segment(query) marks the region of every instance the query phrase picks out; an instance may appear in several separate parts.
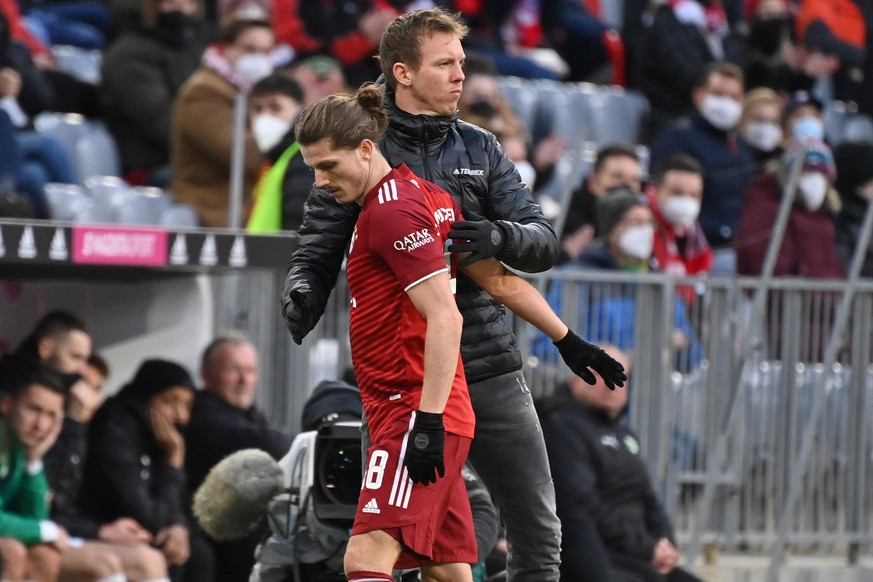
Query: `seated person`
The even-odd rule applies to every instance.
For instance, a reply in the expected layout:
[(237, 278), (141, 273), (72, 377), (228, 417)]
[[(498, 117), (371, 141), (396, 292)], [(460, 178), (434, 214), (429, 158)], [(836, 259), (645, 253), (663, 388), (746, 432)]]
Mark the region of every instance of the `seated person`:
[(679, 276), (702, 274), (709, 271), (713, 261), (712, 251), (698, 221), (703, 189), (703, 170), (698, 161), (684, 153), (664, 157), (655, 169), (652, 188), (647, 189), (647, 199), (652, 209), (656, 224), (653, 254), (658, 270)]
[(105, 523), (125, 517), (133, 518), (153, 536), (152, 543), (161, 550), (170, 566), (171, 579), (175, 582), (213, 582), (213, 557), (211, 549), (196, 529), (190, 527), (186, 512), (189, 497), (184, 469), (185, 447), (180, 429), (188, 423), (195, 390), (193, 379), (182, 366), (166, 360), (155, 359), (145, 361), (138, 369), (132, 381), (102, 405), (91, 422), (82, 495), (83, 508), (95, 518)]
[[(196, 393), (191, 412), (191, 419), (185, 435), (186, 463), (190, 492), (196, 491), (212, 467), (225, 457), (239, 450), (253, 448), (263, 450), (278, 460), (286, 453), (291, 443), (291, 438), (270, 424), (262, 411), (255, 407), (254, 402), (258, 379), (258, 358), (253, 345), (243, 335), (227, 333), (216, 337), (203, 351), (200, 370), (204, 388)], [(257, 531), (243, 539), (227, 542), (212, 541), (215, 551), (217, 570), (222, 572), (222, 582), (247, 582), (254, 562), (254, 552), (266, 529), (266, 524)]]
[(792, 275), (819, 278), (843, 278), (844, 274), (838, 254), (833, 218), (839, 206), (839, 197), (832, 185), (837, 173), (830, 149), (822, 142), (810, 138), (791, 141), (784, 156), (776, 162), (768, 166), (747, 189), (742, 214), (736, 234), (737, 272), (744, 275), (760, 275), (786, 185), (795, 165), (802, 164), (796, 190), (790, 194), (796, 198), (789, 215), (785, 233), (780, 245), (773, 275), (779, 276)]
[(261, 233), (272, 233), (282, 230), (297, 230), (302, 223), (304, 205), (313, 183), (313, 174), (303, 161), (294, 134), (294, 122), (303, 105), (303, 87), (286, 73), (274, 73), (255, 83), (249, 95), (249, 105), (253, 137), (263, 155), (265, 163), (254, 189), (254, 204), (246, 226), (248, 232)]
[[(644, 196), (640, 193), (628, 188), (618, 188), (607, 191), (597, 204), (597, 224), (602, 236), (586, 247), (575, 262), (565, 265), (564, 269), (586, 269), (622, 272), (648, 272), (652, 270), (651, 262), (654, 242), (654, 216)], [(596, 343), (602, 342), (613, 344), (623, 350), (633, 351), (637, 311), (637, 288), (635, 283), (582, 284), (572, 290), (578, 297), (577, 311), (581, 335)], [(674, 324), (671, 347), (676, 353), (678, 370), (686, 371), (695, 368), (701, 359), (701, 348), (688, 318), (685, 303), (677, 296), (674, 306)], [(570, 291), (567, 283), (558, 281), (549, 289), (547, 300), (558, 315), (564, 303), (563, 294)], [(557, 361), (554, 351), (542, 338), (535, 343), (535, 352), (549, 361)]]
[[(845, 275), (838, 251), (834, 220), (839, 204), (839, 196), (832, 186), (835, 176), (835, 165), (829, 149), (823, 142), (811, 139), (798, 140), (792, 139), (784, 156), (768, 166), (747, 189), (743, 212), (736, 235), (737, 274), (757, 276), (762, 274), (783, 197), (787, 195), (793, 197), (782, 239), (778, 247), (772, 274), (776, 276), (798, 276), (823, 279), (842, 279)], [(800, 308), (801, 335), (810, 341), (803, 341), (799, 356), (808, 361), (823, 361), (825, 344), (830, 337), (836, 294), (810, 290), (806, 295), (808, 303)], [(798, 319), (788, 315), (778, 304), (778, 292), (769, 294), (770, 307), (767, 320), (771, 357), (778, 357), (789, 344), (781, 340), (785, 335), (782, 325), (798, 323)], [(799, 163), (801, 167), (797, 184), (793, 191), (786, 193), (786, 184)]]
[(0, 460), (4, 469), (0, 478), (0, 551), (3, 563), (3, 579), (11, 581), (33, 580), (52, 582), (56, 580), (60, 569), (61, 553), (67, 546), (68, 537), (65, 529), (49, 519), (49, 488), (42, 465), (43, 456), (54, 443), (61, 429), (64, 406), (64, 387), (57, 377), (49, 374), (34, 374), (18, 378), (4, 385), (4, 391), (0, 405)]
[(614, 143), (601, 148), (598, 152), (591, 173), (573, 193), (561, 236), (561, 251), (558, 261), (562, 264), (577, 259), (586, 246), (595, 238), (602, 234), (597, 230), (596, 217), (597, 201), (610, 189), (624, 187), (639, 190), (642, 186), (642, 165), (634, 144)]
[(762, 165), (780, 156), (784, 151), (783, 147), (782, 102), (777, 93), (767, 87), (759, 87), (748, 92), (744, 97), (742, 115), (739, 122), (738, 131), (741, 136), (749, 145), (756, 162)]
[[(639, 436), (619, 419), (627, 404), (628, 392), (626, 388), (609, 389), (600, 379), (592, 388), (575, 376), (547, 399), (537, 404), (555, 485), (558, 516), (562, 523), (561, 579), (576, 582), (599, 582), (612, 579), (637, 582), (699, 582), (698, 578), (677, 566), (679, 555), (671, 522), (657, 496), (644, 460), (640, 455)], [(605, 346), (605, 350), (630, 370), (630, 358), (615, 347)]]
[(81, 513), (78, 501), (86, 452), (88, 423), (99, 405), (99, 391), (84, 378), (85, 374), (102, 384), (102, 380), (89, 371), (91, 339), (81, 320), (64, 311), (51, 311), (39, 320), (31, 333), (12, 354), (3, 358), (1, 375), (5, 380), (34, 373), (55, 374), (64, 387), (66, 399), (62, 427), (54, 443), (43, 457), (45, 475), (52, 492), (50, 507), (50, 517), (69, 534), (86, 541), (61, 549), (61, 574), (65, 577), (102, 582), (118, 582), (126, 575), (133, 580), (166, 581), (166, 564), (160, 553), (146, 545), (152, 536), (131, 519), (121, 519), (104, 524)]
[(144, 0), (138, 12), (136, 27), (118, 34), (104, 54), (100, 95), (106, 123), (116, 140), (124, 178), (132, 185), (166, 186), (169, 180), (171, 109), (179, 89), (198, 67), (206, 44), (207, 26), (202, 22), (201, 5), (197, 0)]

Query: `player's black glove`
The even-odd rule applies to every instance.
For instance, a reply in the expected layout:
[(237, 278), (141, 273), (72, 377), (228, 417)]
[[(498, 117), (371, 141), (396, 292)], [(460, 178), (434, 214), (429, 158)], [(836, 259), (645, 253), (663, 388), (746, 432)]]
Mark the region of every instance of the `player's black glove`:
[(312, 329), (318, 321), (317, 313), (311, 293), (302, 292), (297, 290), (293, 290), (288, 293), (287, 300), (283, 305), (283, 309), (286, 325), (295, 343), (300, 345), (303, 339)]
[(506, 245), (506, 234), (503, 228), (499, 225), (486, 220), (480, 221), (457, 221), (452, 223), (452, 229), (448, 236), (453, 239), (464, 239), (469, 242), (452, 243), (447, 250), (452, 253), (471, 252), (472, 254), (460, 261), (460, 266), (466, 266), (483, 259), (494, 257), (500, 253)]
[(441, 478), (445, 476), (444, 461), (444, 442), (445, 432), (442, 414), (425, 412), (418, 410), (416, 414), (416, 419), (408, 440), (405, 462), (410, 479), (415, 483), (426, 485), (437, 482), (437, 473)]
[(597, 372), (601, 377), (608, 388), (614, 390), (616, 386), (622, 387), (627, 379), (623, 365), (610, 356), (601, 348), (582, 339), (570, 329), (564, 338), (554, 343), (568, 367), (588, 384), (594, 385), (596, 381), (595, 377), (589, 368)]

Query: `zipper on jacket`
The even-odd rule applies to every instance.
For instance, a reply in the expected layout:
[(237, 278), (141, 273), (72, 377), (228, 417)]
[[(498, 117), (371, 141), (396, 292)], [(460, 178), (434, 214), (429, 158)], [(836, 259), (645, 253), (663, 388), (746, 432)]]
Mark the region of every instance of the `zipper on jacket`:
[(434, 176), (432, 174), (427, 154), (427, 128), (425, 128), (425, 135), (423, 141), (421, 145), (421, 152), (422, 164), (424, 168), (425, 172), (424, 178), (429, 181), (435, 181)]

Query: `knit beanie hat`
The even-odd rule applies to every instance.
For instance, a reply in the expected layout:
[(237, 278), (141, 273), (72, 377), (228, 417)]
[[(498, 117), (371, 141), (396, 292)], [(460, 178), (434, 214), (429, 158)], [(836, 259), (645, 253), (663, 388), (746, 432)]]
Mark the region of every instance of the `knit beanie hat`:
[(619, 187), (608, 190), (597, 202), (597, 219), (598, 231), (602, 237), (607, 237), (615, 226), (632, 207), (640, 205), (648, 206), (646, 199), (641, 193), (626, 187)]
[(125, 395), (143, 401), (147, 401), (153, 396), (165, 390), (176, 387), (183, 387), (195, 391), (196, 387), (191, 375), (182, 365), (171, 361), (159, 359), (151, 359), (143, 362), (137, 371), (133, 379), (124, 389)]
[(303, 407), (301, 425), (303, 431), (317, 430), (320, 425), (332, 415), (343, 416), (349, 418), (360, 419), (363, 415), (363, 411), (360, 391), (351, 385), (339, 380), (324, 380), (317, 385)]
[(786, 151), (784, 159), (786, 168), (790, 172), (797, 160), (802, 156), (802, 172), (822, 172), (832, 184), (837, 177), (836, 166), (830, 149), (823, 141), (810, 139), (791, 140)]
[(873, 144), (866, 142), (844, 142), (835, 149), (834, 155), (837, 171), (837, 179), (834, 185), (844, 198), (854, 194), (855, 189), (873, 179)]

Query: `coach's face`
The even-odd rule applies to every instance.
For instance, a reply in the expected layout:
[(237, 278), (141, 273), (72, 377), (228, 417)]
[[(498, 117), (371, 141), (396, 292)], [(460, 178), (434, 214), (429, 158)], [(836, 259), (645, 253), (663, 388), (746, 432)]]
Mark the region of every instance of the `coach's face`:
[(451, 115), (457, 109), (465, 77), (463, 70), (465, 55), (460, 39), (456, 35), (446, 32), (438, 32), (422, 39), (420, 47), (420, 66), (414, 69), (402, 63), (394, 63), (394, 74), (397, 81), (397, 92), (404, 91), (408, 98), (403, 106), (407, 113), (442, 116)]
[(359, 146), (353, 149), (345, 149), (335, 148), (331, 139), (325, 138), (313, 144), (300, 146), (300, 150), (306, 164), (314, 170), (315, 186), (326, 190), (341, 204), (356, 202), (362, 203), (370, 177), (370, 158), (375, 146), (370, 140), (364, 139)]

